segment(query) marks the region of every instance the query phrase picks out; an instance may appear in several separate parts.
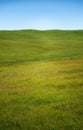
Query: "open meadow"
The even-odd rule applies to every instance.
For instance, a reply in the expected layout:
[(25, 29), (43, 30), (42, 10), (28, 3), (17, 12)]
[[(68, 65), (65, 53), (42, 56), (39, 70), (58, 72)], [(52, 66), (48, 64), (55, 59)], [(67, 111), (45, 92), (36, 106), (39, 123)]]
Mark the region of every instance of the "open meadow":
[(83, 30), (73, 31), (49, 30), (48, 31), (26, 30), (18, 31), (0, 31), (0, 130), (83, 130)]

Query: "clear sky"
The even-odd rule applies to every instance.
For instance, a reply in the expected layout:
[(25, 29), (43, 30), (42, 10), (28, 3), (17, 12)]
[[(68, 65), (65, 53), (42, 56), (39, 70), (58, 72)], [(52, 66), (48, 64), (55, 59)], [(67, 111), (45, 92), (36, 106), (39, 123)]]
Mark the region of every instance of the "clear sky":
[(10, 30), (27, 29), (41, 29), (39, 30), (45, 29), (43, 30), (52, 29), (66, 29), (70, 30), (77, 29), (83, 29), (83, 0), (0, 0), (0, 30)]

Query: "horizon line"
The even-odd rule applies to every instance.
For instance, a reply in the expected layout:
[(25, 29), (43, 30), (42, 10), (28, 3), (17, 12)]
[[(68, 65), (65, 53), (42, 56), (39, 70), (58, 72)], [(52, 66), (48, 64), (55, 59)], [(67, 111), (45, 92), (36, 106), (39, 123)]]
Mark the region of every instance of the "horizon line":
[(1, 29), (0, 31), (30, 31), (28, 30), (32, 31), (30, 30), (35, 31), (49, 31), (53, 30), (60, 31), (83, 31), (83, 29), (2, 29), (4, 30)]

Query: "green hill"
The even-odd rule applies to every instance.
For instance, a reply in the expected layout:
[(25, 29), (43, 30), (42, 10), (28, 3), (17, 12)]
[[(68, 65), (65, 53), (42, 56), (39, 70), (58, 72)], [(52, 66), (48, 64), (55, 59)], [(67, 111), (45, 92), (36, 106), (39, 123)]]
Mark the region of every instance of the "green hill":
[(0, 31), (0, 64), (9, 64), (23, 62), (34, 61), (47, 60), (51, 60), (67, 58), (73, 58), (82, 57), (83, 55), (83, 31), (66, 31), (52, 30), (46, 31), (28, 30), (20, 31)]
[(50, 30), (46, 31), (28, 30), (23, 30), (21, 31), (0, 31), (0, 130), (83, 130), (83, 30), (76, 31), (72, 31)]

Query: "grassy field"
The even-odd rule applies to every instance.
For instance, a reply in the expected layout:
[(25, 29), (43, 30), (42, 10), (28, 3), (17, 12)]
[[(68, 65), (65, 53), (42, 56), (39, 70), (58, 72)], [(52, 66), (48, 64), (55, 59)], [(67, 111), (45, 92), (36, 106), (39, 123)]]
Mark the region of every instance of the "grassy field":
[(27, 30), (23, 30), (21, 31), (0, 31), (0, 130), (83, 130), (83, 30), (75, 31), (69, 31), (51, 30), (47, 31)]

